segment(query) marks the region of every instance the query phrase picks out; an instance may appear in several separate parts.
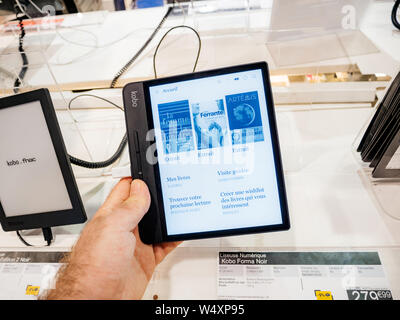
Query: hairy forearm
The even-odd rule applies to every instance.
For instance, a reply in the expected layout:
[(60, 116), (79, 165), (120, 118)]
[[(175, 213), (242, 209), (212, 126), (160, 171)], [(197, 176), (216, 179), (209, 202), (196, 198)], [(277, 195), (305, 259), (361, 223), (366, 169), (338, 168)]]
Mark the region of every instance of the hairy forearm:
[(66, 256), (60, 261), (63, 265), (59, 270), (56, 276), (54, 287), (43, 294), (40, 298), (42, 300), (80, 300), (103, 299), (111, 299), (118, 296), (117, 292), (111, 292), (114, 286), (109, 286), (109, 282), (113, 279), (108, 279), (108, 275), (102, 270), (86, 263), (82, 262), (76, 259), (70, 257), (75, 255), (73, 253)]
[(67, 264), (61, 268), (56, 277), (55, 286), (47, 291), (40, 299), (53, 300), (81, 299), (87, 299), (81, 289), (79, 285), (79, 270), (71, 264)]
[(155, 268), (171, 250), (175, 248), (177, 244), (161, 244), (153, 246), (145, 244), (140, 240), (138, 224), (149, 208), (151, 200), (149, 190), (143, 181), (126, 178), (117, 183), (104, 203), (83, 230), (77, 242), (68, 255), (61, 261), (62, 265), (56, 277), (54, 287), (43, 294), (39, 299), (141, 299), (153, 274)]
[(82, 294), (79, 289), (78, 280), (80, 276), (78, 269), (71, 262), (71, 253), (65, 255), (61, 261), (62, 265), (58, 272), (54, 281), (54, 285), (45, 292), (38, 298), (41, 300), (74, 299), (78, 299)]

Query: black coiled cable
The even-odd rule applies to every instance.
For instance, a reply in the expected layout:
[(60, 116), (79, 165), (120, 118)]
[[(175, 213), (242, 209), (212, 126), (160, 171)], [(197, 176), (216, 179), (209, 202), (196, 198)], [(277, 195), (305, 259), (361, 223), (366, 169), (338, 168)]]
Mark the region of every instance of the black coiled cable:
[(118, 80), (128, 69), (133, 63), (140, 55), (152, 40), (161, 28), (164, 23), (173, 9), (173, 7), (169, 7), (166, 13), (162, 19), (159, 24), (144, 44), (132, 58), (124, 65), (114, 77), (111, 83), (110, 88), (114, 88)]
[(127, 133), (125, 133), (124, 137), (123, 137), (121, 142), (116, 151), (109, 159), (103, 161), (95, 162), (91, 162), (76, 158), (70, 155), (69, 156), (70, 162), (78, 166), (84, 167), (89, 169), (93, 169), (104, 168), (114, 163), (121, 155), (127, 143)]
[(392, 22), (395, 27), (400, 30), (400, 23), (397, 17), (397, 13), (400, 5), (400, 0), (396, 0), (396, 1), (393, 7), (391, 17)]
[[(70, 162), (75, 165), (91, 169), (105, 168), (115, 162), (121, 155), (128, 141), (126, 132), (116, 151), (109, 159), (103, 161), (95, 162), (91, 162), (80, 159), (69, 155)], [(169, 7), (166, 13), (156, 28), (147, 40), (139, 50), (135, 54), (119, 71), (114, 77), (111, 83), (110, 88), (114, 88), (118, 80), (128, 69), (132, 64), (140, 55), (150, 43), (161, 28), (164, 23), (173, 9), (173, 7)]]
[(18, 93), (20, 85), (21, 85), (21, 80), (23, 80), (25, 76), (26, 72), (28, 68), (28, 61), (27, 56), (24, 50), (23, 44), (23, 40), (25, 36), (25, 31), (23, 22), (23, 18), (17, 16), (19, 23), (20, 32), (19, 37), (19, 45), (18, 49), (20, 53), (22, 60), (22, 66), (18, 76), (15, 80), (14, 85), (14, 93)]
[[(68, 155), (71, 163), (79, 166), (91, 169), (105, 168), (115, 162), (121, 155), (124, 149), (127, 144), (127, 135), (126, 132), (120, 143), (115, 153), (108, 159), (103, 161), (93, 162), (88, 161), (80, 159), (70, 155)], [(81, 97), (90, 97), (102, 100), (110, 104), (119, 109), (123, 112), (123, 108), (111, 101), (102, 97), (96, 95), (84, 93), (77, 96), (71, 99), (68, 104), (67, 108), (71, 111), (72, 102)]]

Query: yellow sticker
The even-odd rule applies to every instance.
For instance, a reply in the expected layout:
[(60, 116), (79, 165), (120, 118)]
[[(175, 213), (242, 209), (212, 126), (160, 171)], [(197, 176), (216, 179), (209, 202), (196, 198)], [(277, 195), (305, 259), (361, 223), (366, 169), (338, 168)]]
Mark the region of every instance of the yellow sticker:
[(26, 295), (31, 295), (38, 296), (40, 288), (40, 286), (36, 286), (28, 285), (26, 288)]
[(327, 291), (315, 290), (315, 295), (318, 301), (319, 300), (333, 300), (333, 296), (331, 292), (329, 291)]

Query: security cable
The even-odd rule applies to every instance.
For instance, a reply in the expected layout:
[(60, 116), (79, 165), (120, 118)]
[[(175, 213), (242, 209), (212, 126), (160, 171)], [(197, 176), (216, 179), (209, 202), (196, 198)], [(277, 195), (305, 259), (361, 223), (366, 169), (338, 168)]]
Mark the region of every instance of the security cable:
[[(128, 140), (127, 133), (125, 133), (115, 153), (108, 159), (104, 161), (95, 162), (91, 162), (80, 159), (69, 155), (70, 163), (83, 167), (91, 169), (103, 168), (108, 166), (115, 162), (121, 155), (126, 145)], [(139, 50), (124, 66), (120, 71), (116, 74), (111, 83), (110, 88), (114, 88), (119, 78), (124, 74), (150, 43), (161, 28), (164, 23), (173, 9), (172, 7), (169, 7), (166, 13), (156, 28), (144, 44)], [(97, 97), (112, 104), (113, 103), (103, 98)], [(69, 106), (73, 100), (77, 98), (76, 96), (74, 99), (70, 101)]]
[(18, 14), (16, 16), (19, 22), (20, 33), (19, 36), (19, 43), (18, 50), (20, 53), (22, 61), (22, 66), (18, 76), (15, 80), (14, 85), (14, 93), (18, 93), (19, 92), (19, 88), (21, 85), (26, 73), (28, 69), (28, 59), (24, 49), (23, 42), (25, 35), (25, 30), (22, 17), (19, 17)]
[[(108, 159), (103, 161), (93, 162), (88, 161), (80, 159), (70, 155), (68, 155), (71, 163), (78, 166), (84, 167), (89, 169), (93, 169), (104, 168), (114, 163), (121, 155), (124, 149), (127, 144), (128, 139), (127, 137), (127, 133), (125, 133), (117, 149), (113, 155)], [(70, 100), (68, 105), (68, 109), (71, 110), (71, 105), (73, 101), (83, 96), (95, 98), (102, 100), (110, 104), (123, 111), (123, 108), (111, 101), (105, 98), (91, 94), (82, 94), (77, 96)]]
[[(53, 240), (53, 236), (52, 231), (50, 227), (44, 227), (46, 228), (42, 228), (43, 237), (47, 244), (47, 246), (50, 246)], [(18, 237), (24, 245), (31, 247), (44, 247), (42, 246), (32, 245), (31, 243), (27, 242), (21, 234), (19, 230), (16, 231)]]
[(393, 7), (391, 17), (392, 22), (395, 27), (400, 30), (400, 23), (397, 16), (398, 11), (400, 4), (400, 0), (396, 0), (396, 1)]
[[(115, 153), (108, 159), (104, 161), (94, 162), (86, 161), (69, 155), (70, 162), (75, 165), (91, 169), (105, 168), (115, 162), (121, 155), (126, 145), (128, 140), (127, 133), (125, 133)], [(166, 13), (156, 28), (147, 40), (139, 50), (124, 66), (120, 71), (116, 74), (111, 83), (110, 88), (114, 88), (118, 80), (128, 69), (132, 64), (140, 55), (150, 43), (161, 28), (164, 23), (173, 9), (172, 7), (169, 7)], [(116, 106), (115, 104), (101, 97), (97, 97), (112, 104)], [(78, 97), (76, 97), (70, 101), (68, 108), (70, 107), (72, 101)], [(119, 109), (123, 110), (122, 108)]]
[[(125, 133), (115, 153), (108, 159), (104, 161), (94, 162), (86, 161), (69, 155), (69, 158), (72, 164), (91, 169), (105, 168), (115, 162), (121, 155), (128, 142), (127, 133)], [(199, 34), (196, 30), (191, 27), (184, 25), (180, 25), (171, 28), (166, 32), (160, 40), (156, 47), (155, 52), (153, 56), (153, 65), (154, 75), (157, 79), (156, 60), (157, 54), (162, 43), (168, 34), (172, 31), (179, 28), (186, 28), (192, 31), (196, 34), (198, 41), (198, 49), (195, 61), (193, 68), (193, 72), (196, 70), (201, 50), (201, 46), (202, 42)], [(89, 94), (82, 94), (71, 99), (68, 105), (68, 109), (71, 109), (71, 103), (76, 99), (82, 96), (89, 96), (100, 99), (109, 103), (122, 110), (124, 110), (116, 104), (104, 98), (97, 96)]]
[(114, 163), (121, 155), (124, 149), (127, 144), (127, 133), (125, 133), (117, 149), (113, 155), (108, 159), (103, 161), (95, 162), (86, 161), (72, 156), (68, 154), (71, 163), (81, 167), (84, 167), (89, 169), (93, 169), (104, 168)]
[(166, 13), (162, 19), (159, 24), (144, 44), (130, 60), (122, 67), (114, 77), (111, 83), (110, 88), (114, 88), (118, 80), (129, 68), (136, 60), (149, 44), (161, 28), (170, 14), (173, 9), (173, 7), (169, 7)]
[(71, 110), (71, 105), (73, 101), (79, 98), (84, 96), (89, 97), (90, 97), (102, 100), (108, 103), (121, 110), (122, 111), (124, 111), (122, 107), (111, 101), (107, 99), (93, 94), (89, 94), (85, 93), (86, 94), (81, 94), (77, 96), (76, 96), (70, 100), (68, 106), (67, 105), (68, 110)]
[(168, 34), (170, 32), (176, 29), (181, 28), (186, 28), (194, 32), (198, 39), (198, 49), (194, 65), (192, 72), (194, 72), (196, 69), (198, 62), (201, 50), (201, 46), (202, 44), (201, 39), (199, 34), (196, 30), (189, 26), (185, 25), (181, 25), (170, 28), (166, 33), (165, 33), (159, 42), (155, 50), (155, 52), (153, 56), (153, 69), (155, 78), (157, 78), (156, 63), (156, 58), (159, 48), (161, 44)]
[(33, 246), (33, 245), (27, 242), (22, 236), (18, 230), (16, 232), (18, 237), (21, 241), (21, 242), (27, 246)]

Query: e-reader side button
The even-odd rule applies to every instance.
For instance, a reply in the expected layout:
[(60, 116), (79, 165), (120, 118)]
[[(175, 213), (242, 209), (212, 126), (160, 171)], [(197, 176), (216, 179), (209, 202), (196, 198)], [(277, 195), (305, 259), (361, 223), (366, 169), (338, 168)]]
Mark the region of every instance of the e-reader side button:
[(138, 170), (138, 174), (139, 178), (143, 179), (141, 178), (143, 178), (143, 173), (141, 159), (140, 153), (137, 153), (136, 157), (137, 155)]
[(135, 154), (137, 166), (137, 171), (138, 177), (142, 179), (143, 177), (142, 164), (141, 160), (141, 156), (139, 140), (139, 136), (137, 131), (135, 131), (135, 143), (134, 141), (135, 145), (136, 155)]
[(140, 153), (140, 147), (139, 142), (138, 133), (135, 129), (133, 132), (133, 139), (135, 151), (136, 153)]
[(134, 166), (133, 168), (134, 178), (138, 178), (142, 179), (143, 177), (143, 173), (141, 159), (141, 155), (139, 149), (135, 149), (137, 150), (134, 156)]

